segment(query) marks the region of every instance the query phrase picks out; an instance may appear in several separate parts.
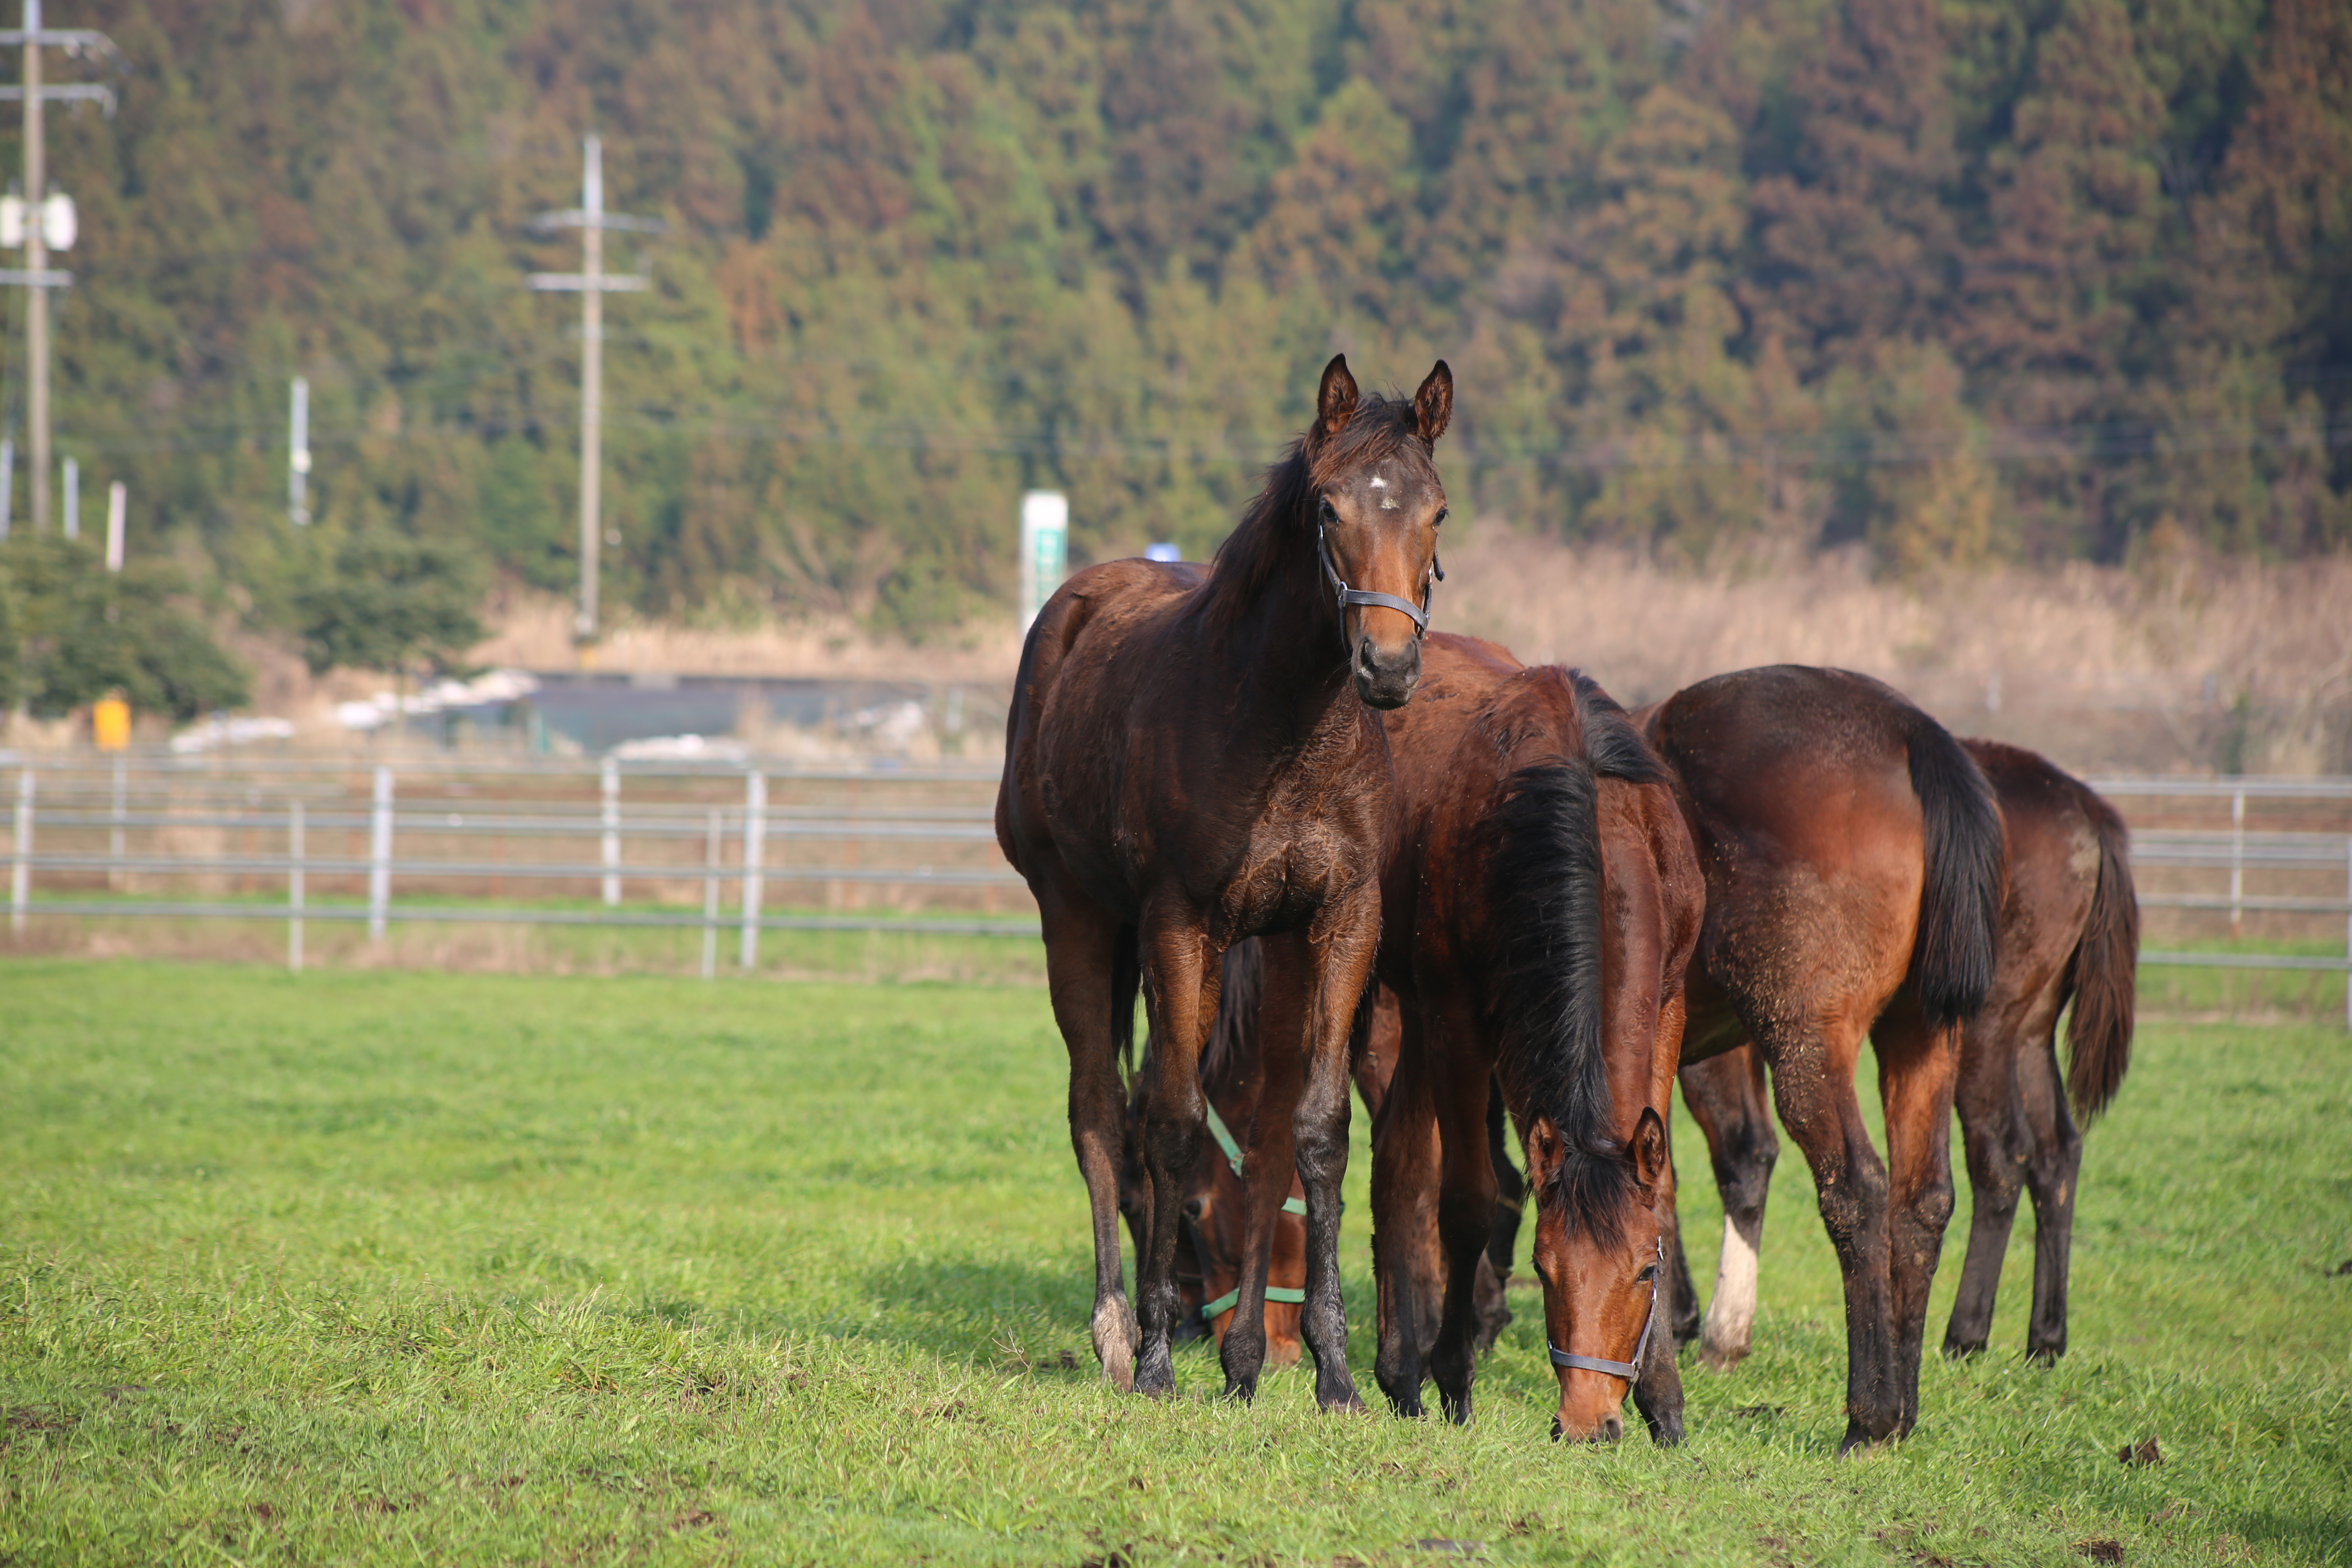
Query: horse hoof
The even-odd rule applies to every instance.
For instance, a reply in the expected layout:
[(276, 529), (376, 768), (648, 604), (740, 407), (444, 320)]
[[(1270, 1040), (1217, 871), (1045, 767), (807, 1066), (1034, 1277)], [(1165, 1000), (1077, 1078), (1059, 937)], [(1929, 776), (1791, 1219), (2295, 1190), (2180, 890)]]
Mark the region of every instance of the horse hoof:
[(1898, 1435), (1893, 1428), (1874, 1436), (1861, 1422), (1850, 1418), (1848, 1429), (1838, 1448), (1838, 1457), (1844, 1458), (1860, 1451), (1892, 1446)]
[(1140, 1337), (1135, 1316), (1123, 1298), (1112, 1298), (1097, 1307), (1091, 1328), (1092, 1343), (1103, 1370), (1104, 1381), (1123, 1393), (1134, 1388), (1136, 1371), (1135, 1358)]
[(1943, 1347), (1943, 1352), (1947, 1358), (1954, 1360), (1965, 1360), (1981, 1353), (1987, 1347), (1987, 1342), (1981, 1339), (1967, 1340), (1948, 1337)]
[(1702, 1341), (1700, 1350), (1700, 1363), (1711, 1372), (1727, 1373), (1735, 1369), (1748, 1354), (1748, 1349), (1746, 1345), (1721, 1347)]

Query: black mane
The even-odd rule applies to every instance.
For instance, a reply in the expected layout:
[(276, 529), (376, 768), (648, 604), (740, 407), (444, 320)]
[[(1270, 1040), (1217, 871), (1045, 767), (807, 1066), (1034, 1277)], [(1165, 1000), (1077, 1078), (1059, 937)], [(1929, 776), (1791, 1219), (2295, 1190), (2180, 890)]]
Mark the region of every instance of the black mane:
[(1549, 755), (1512, 773), (1489, 820), (1489, 894), (1503, 926), (1493, 1004), (1501, 1030), (1498, 1066), (1519, 1105), (1552, 1122), (1563, 1155), (1551, 1181), (1569, 1221), (1608, 1241), (1619, 1236), (1638, 1187), (1631, 1153), (1615, 1140), (1616, 1109), (1606, 1069), (1601, 931), (1603, 898), (1597, 780), (1603, 776), (1646, 784), (1664, 781), (1663, 770), (1621, 707), (1581, 671), (1545, 672), (1553, 680), (1565, 673), (1581, 732), (1575, 755)]

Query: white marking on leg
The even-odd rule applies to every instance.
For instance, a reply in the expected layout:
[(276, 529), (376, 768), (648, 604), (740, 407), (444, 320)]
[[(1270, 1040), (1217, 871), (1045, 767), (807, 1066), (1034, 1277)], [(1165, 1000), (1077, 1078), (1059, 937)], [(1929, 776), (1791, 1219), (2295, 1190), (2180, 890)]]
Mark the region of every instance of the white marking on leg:
[(1748, 1354), (1753, 1321), (1758, 1302), (1759, 1237), (1748, 1237), (1727, 1215), (1716, 1286), (1701, 1335), (1702, 1358), (1716, 1370), (1726, 1370)]

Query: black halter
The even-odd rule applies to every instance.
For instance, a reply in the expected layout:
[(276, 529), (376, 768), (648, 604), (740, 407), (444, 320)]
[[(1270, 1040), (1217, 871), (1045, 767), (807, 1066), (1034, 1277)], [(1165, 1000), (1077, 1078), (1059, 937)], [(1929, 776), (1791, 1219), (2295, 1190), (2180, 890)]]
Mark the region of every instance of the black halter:
[(1429, 616), (1428, 608), (1434, 583), (1444, 581), (1445, 576), (1436, 552), (1433, 550), (1431, 580), (1425, 581), (1423, 601), (1418, 605), (1398, 595), (1350, 587), (1338, 574), (1328, 547), (1324, 528), (1318, 523), (1318, 549), (1319, 562), (1334, 591), (1345, 641), (1345, 615), (1348, 608), (1360, 606), (1388, 607), (1407, 615), (1416, 626), (1416, 641), (1425, 637)]
[(1663, 1239), (1661, 1236), (1657, 1247), (1657, 1266), (1653, 1274), (1650, 1309), (1631, 1362), (1618, 1362), (1603, 1358), (1573, 1354), (1547, 1344), (1550, 1360), (1555, 1366), (1599, 1372), (1632, 1382), (1637, 1380), (1654, 1326), (1660, 1278), (1663, 1272)]

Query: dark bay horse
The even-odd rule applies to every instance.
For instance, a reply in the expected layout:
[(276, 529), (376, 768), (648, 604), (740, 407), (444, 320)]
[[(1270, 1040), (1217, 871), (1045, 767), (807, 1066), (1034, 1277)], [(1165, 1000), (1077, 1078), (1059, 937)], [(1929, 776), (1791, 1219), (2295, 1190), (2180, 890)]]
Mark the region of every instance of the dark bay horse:
[[(1409, 401), (1361, 395), (1341, 357), (1322, 373), (1313, 424), (1285, 455), (1210, 568), (1123, 560), (1080, 571), (1048, 601), (1027, 637), (1009, 718), (996, 837), (1040, 906), (1053, 1008), (1071, 1060), (1071, 1137), (1090, 1200), (1097, 1268), (1092, 1338), (1108, 1381), (1156, 1393), (1173, 1387), (1170, 1345), (1182, 1311), (1173, 1270), (1179, 1203), (1203, 1121), (1197, 1058), (1217, 1005), (1223, 950), (1260, 932), (1292, 1005), (1267, 1044), (1262, 1122), (1278, 1121), (1307, 1194), (1308, 1238), (1302, 1333), (1317, 1362), (1319, 1401), (1354, 1405), (1336, 1265), (1339, 1187), (1347, 1152), (1347, 1038), (1380, 934), (1379, 859), (1391, 805), (1387, 742), (1375, 710), (1402, 706), (1414, 692), (1444, 501), (1433, 451), (1451, 416), (1452, 374), (1441, 361)], [(1140, 1136), (1150, 1190), (1135, 1313), (1125, 1300), (1118, 1233), (1122, 1110), (1118, 1066), (1139, 983), (1159, 1046)], [(1261, 1268), (1222, 1350), (1229, 1392), (1253, 1394), (1264, 1354)], [(1268, 1157), (1252, 1173), (1255, 1237), (1262, 1238), (1281, 1197)]]
[[(2030, 1193), (2036, 1217), (2035, 1268), (2026, 1355), (2044, 1363), (2064, 1353), (2071, 1224), (2083, 1150), (2076, 1119), (2092, 1120), (2117, 1090), (2129, 1065), (2139, 929), (2124, 822), (2098, 794), (2033, 752), (1986, 740), (1963, 742), (1993, 784), (2004, 824), (2008, 868), (1991, 997), (1961, 1031), (1956, 1095), (1974, 1202), (1969, 1253), (1943, 1348), (1950, 1355), (1984, 1350), (2004, 1258), (2021, 1189)], [(1765, 1197), (1777, 1152), (1761, 1059), (1747, 1047), (1684, 1068), (1684, 1097), (1706, 1136), (1727, 1216), (1718, 1277), (1700, 1340), (1703, 1356), (1718, 1368), (1735, 1363), (1749, 1351)], [(2070, 1067), (2062, 1076), (2055, 1049), (2058, 1020), (2069, 1004)], [(1678, 1247), (1673, 1263), (1684, 1283), (1679, 1301), (1693, 1300)]]

